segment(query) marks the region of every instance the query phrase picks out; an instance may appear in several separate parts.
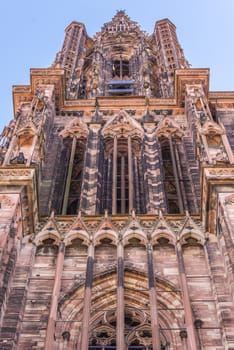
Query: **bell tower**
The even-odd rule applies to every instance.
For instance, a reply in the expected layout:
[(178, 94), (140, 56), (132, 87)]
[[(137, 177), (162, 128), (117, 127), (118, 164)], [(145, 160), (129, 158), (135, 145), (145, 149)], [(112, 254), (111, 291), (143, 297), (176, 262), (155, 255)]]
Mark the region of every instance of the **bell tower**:
[(121, 9), (91, 39), (88, 35), (84, 24), (74, 21), (66, 28), (63, 45), (50, 68), (30, 70), (30, 86), (13, 86), (14, 118), (3, 130), (0, 141), (0, 348), (4, 350), (44, 349), (49, 350), (166, 350), (234, 349), (234, 256), (234, 138), (233, 134), (234, 108), (234, 92), (214, 92), (209, 89), (209, 69), (190, 67), (177, 38), (175, 25), (168, 19), (157, 20), (152, 34), (147, 33)]

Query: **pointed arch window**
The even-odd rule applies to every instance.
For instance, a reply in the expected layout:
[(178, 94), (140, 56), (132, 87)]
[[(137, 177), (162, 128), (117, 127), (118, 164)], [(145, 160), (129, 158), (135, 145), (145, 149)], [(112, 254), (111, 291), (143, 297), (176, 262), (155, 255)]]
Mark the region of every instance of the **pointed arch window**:
[(103, 185), (102, 212), (106, 209), (113, 214), (125, 214), (130, 212), (134, 208), (138, 212), (144, 213), (145, 209), (145, 205), (143, 197), (143, 186), (141, 152), (141, 141), (137, 138), (132, 138), (123, 135), (119, 137), (115, 136), (104, 140), (104, 145), (105, 151), (104, 162)]
[(70, 122), (60, 134), (64, 139), (64, 147), (66, 151), (67, 156), (66, 169), (63, 180), (63, 185), (59, 189), (63, 195), (62, 212), (63, 215), (67, 214), (70, 215), (77, 214), (80, 206), (80, 201), (83, 178), (84, 160), (86, 151), (86, 147), (88, 134), (88, 130), (86, 125), (80, 118), (76, 118)]
[[(153, 350), (152, 341), (152, 336), (151, 327), (150, 323), (142, 323), (142, 319), (138, 319), (142, 312), (141, 310), (135, 311), (126, 308), (125, 313), (126, 342), (127, 343), (126, 350)], [(94, 328), (90, 339), (89, 344), (88, 350), (117, 350), (116, 337), (116, 325), (117, 321), (115, 312), (109, 311), (110, 315), (112, 312), (113, 316), (110, 320), (105, 319), (105, 324), (99, 325), (95, 328)], [(164, 350), (168, 347), (161, 342), (161, 350)]]
[(145, 209), (143, 169), (142, 152), (142, 145), (143, 131), (138, 123), (132, 119), (125, 113), (120, 114), (112, 119), (103, 130), (104, 158), (104, 167), (102, 182), (101, 211), (108, 209), (109, 212), (113, 214), (125, 214), (130, 212), (134, 209), (139, 213), (144, 213)]
[(183, 205), (181, 197), (180, 183), (179, 183), (177, 167), (175, 160), (172, 140), (169, 136), (169, 138), (164, 137), (160, 137), (159, 142), (160, 142), (162, 159), (163, 172), (164, 182), (164, 186), (166, 201), (167, 209), (168, 213), (172, 213), (174, 214), (179, 213), (183, 213)]
[[(82, 182), (84, 163), (84, 157), (86, 144), (86, 140), (77, 140), (74, 155), (70, 180), (70, 181), (67, 204), (66, 214), (70, 215), (75, 214), (77, 214), (80, 205), (80, 201)], [(68, 173), (67, 176), (69, 175)]]

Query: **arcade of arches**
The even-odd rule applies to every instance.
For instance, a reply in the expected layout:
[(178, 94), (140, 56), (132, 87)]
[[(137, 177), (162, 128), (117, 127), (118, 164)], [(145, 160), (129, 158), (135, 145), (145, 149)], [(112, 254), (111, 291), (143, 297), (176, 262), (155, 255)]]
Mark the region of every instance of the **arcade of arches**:
[(30, 85), (13, 86), (14, 118), (0, 135), (0, 350), (234, 350), (234, 194), (234, 92), (209, 92), (210, 72), (208, 68), (191, 68), (178, 41), (175, 25), (168, 19), (158, 20), (150, 36), (121, 9), (92, 37), (88, 36), (84, 24), (74, 21), (66, 27), (64, 42), (50, 68), (30, 69)]

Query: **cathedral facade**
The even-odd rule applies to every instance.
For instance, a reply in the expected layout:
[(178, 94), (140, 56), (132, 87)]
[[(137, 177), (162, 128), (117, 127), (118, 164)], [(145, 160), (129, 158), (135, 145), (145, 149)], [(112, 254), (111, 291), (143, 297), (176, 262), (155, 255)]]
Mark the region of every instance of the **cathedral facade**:
[(104, 25), (93, 38), (89, 37), (83, 24), (74, 21), (66, 28), (64, 42), (51, 67), (43, 69), (30, 69), (30, 86), (13, 86), (13, 97), (15, 118), (3, 130), (0, 141), (0, 349), (5, 350), (199, 350), (230, 350), (234, 348), (234, 92), (213, 92), (209, 90), (209, 69), (190, 67), (177, 38), (175, 25), (168, 19), (157, 20), (153, 33), (149, 35), (123, 11), (118, 11), (112, 20)]

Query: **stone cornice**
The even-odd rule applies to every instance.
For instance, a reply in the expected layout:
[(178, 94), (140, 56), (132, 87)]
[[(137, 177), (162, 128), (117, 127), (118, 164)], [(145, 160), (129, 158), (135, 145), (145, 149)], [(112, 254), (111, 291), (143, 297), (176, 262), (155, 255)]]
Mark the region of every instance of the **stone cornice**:
[(202, 170), (202, 184), (201, 207), (201, 218), (204, 226), (206, 230), (212, 233), (216, 233), (216, 224), (218, 201), (218, 195), (223, 192), (234, 193), (234, 166), (226, 167), (208, 167), (204, 166)]
[[(95, 107), (96, 99), (66, 100), (65, 97), (65, 70), (60, 68), (53, 68), (39, 69), (35, 68), (30, 70), (30, 86), (25, 85), (13, 87), (14, 112), (19, 108), (21, 102), (27, 102), (31, 101), (38, 86), (43, 85), (55, 85), (56, 107), (57, 109), (63, 111), (81, 109), (86, 110)], [(200, 68), (196, 69), (175, 69), (175, 95), (171, 98), (149, 98), (149, 105), (151, 109), (161, 109), (169, 107), (175, 109), (180, 109), (184, 102), (185, 84), (202, 84), (207, 97), (209, 90), (209, 69), (205, 68)], [(112, 96), (108, 97), (97, 97), (100, 110), (101, 108), (112, 108), (113, 110), (117, 110), (121, 108), (146, 108), (146, 103), (145, 96), (135, 96), (115, 97)], [(225, 93), (215, 92), (211, 92), (209, 95), (210, 99), (219, 98), (234, 98), (234, 92)]]
[(21, 203), (23, 215), (23, 219), (24, 229), (25, 234), (30, 234), (35, 231), (35, 227), (38, 221), (38, 204), (37, 181), (37, 173), (36, 168), (32, 167), (22, 167), (13, 165), (15, 166), (1, 167), (0, 170), (0, 194), (9, 193), (21, 193)]

